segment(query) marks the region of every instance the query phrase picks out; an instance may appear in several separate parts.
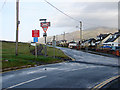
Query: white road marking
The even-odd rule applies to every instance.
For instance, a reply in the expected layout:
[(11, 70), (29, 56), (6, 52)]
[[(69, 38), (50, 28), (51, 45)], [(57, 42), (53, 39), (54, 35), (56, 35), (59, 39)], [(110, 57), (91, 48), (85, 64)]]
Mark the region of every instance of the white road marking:
[(26, 81), (12, 86), (8, 87), (7, 89), (16, 87), (30, 82), (40, 79), (47, 77), (48, 76), (42, 76), (40, 77)]

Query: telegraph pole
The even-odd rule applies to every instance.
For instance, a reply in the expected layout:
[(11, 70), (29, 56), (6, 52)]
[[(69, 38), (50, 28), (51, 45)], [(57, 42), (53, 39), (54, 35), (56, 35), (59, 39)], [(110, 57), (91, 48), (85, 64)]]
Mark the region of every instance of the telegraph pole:
[(82, 22), (80, 20), (80, 43), (82, 43)]
[(58, 41), (58, 35), (56, 35), (56, 41)]
[(18, 36), (19, 24), (20, 24), (19, 19), (19, 0), (17, 0), (16, 3), (16, 53), (15, 53), (17, 57), (18, 53)]
[(65, 40), (65, 31), (63, 35), (63, 40)]

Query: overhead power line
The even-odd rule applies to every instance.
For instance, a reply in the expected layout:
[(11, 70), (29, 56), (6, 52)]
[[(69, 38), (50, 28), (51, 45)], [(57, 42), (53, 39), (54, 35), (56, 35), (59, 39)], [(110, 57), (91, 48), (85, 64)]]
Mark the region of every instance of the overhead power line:
[(2, 6), (0, 10), (1, 12), (4, 7), (4, 5), (5, 5), (7, 0), (6, 0), (2, 3), (4, 4)]
[(78, 22), (80, 22), (80, 21), (76, 19), (65, 13), (56, 7), (52, 4), (46, 0), (43, 0), (58, 11), (65, 15), (66, 16)]
[[(46, 0), (44, 0), (45, 2), (54, 8), (61, 13), (70, 18), (78, 22), (80, 22), (82, 20), (78, 20), (65, 13), (61, 10), (59, 9), (55, 6)], [(104, 26), (102, 25), (94, 24), (86, 22), (85, 21), (86, 24), (98, 26)], [(83, 22), (84, 21), (82, 21), (82, 22)]]

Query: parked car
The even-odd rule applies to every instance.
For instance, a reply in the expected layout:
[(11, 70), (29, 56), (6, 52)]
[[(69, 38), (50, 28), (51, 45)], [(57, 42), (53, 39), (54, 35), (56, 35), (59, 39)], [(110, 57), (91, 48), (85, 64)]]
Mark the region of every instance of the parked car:
[(73, 41), (71, 42), (69, 42), (68, 48), (77, 48), (77, 43)]
[(113, 51), (119, 50), (120, 52), (120, 46), (114, 46), (114, 48), (113, 46), (111, 50), (115, 50)]

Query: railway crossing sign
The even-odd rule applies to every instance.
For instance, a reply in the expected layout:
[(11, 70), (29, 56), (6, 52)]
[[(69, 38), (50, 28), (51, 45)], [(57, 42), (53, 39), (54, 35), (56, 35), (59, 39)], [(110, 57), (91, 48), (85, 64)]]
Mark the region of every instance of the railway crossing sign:
[(47, 32), (48, 27), (42, 27), (43, 30), (46, 34), (46, 30)]
[(47, 30), (50, 25), (50, 22), (41, 22), (41, 26), (44, 32), (46, 33)]
[(32, 30), (32, 37), (40, 37), (39, 34), (39, 30)]
[(44, 32), (43, 36), (45, 39), (45, 58), (47, 54), (47, 52), (46, 41), (47, 35), (46, 30), (47, 32), (48, 27), (50, 27), (50, 22), (46, 22), (46, 19), (40, 19), (40, 21), (45, 21), (40, 23), (40, 28), (41, 26)]
[(49, 27), (50, 26), (50, 22), (41, 22), (41, 27)]

